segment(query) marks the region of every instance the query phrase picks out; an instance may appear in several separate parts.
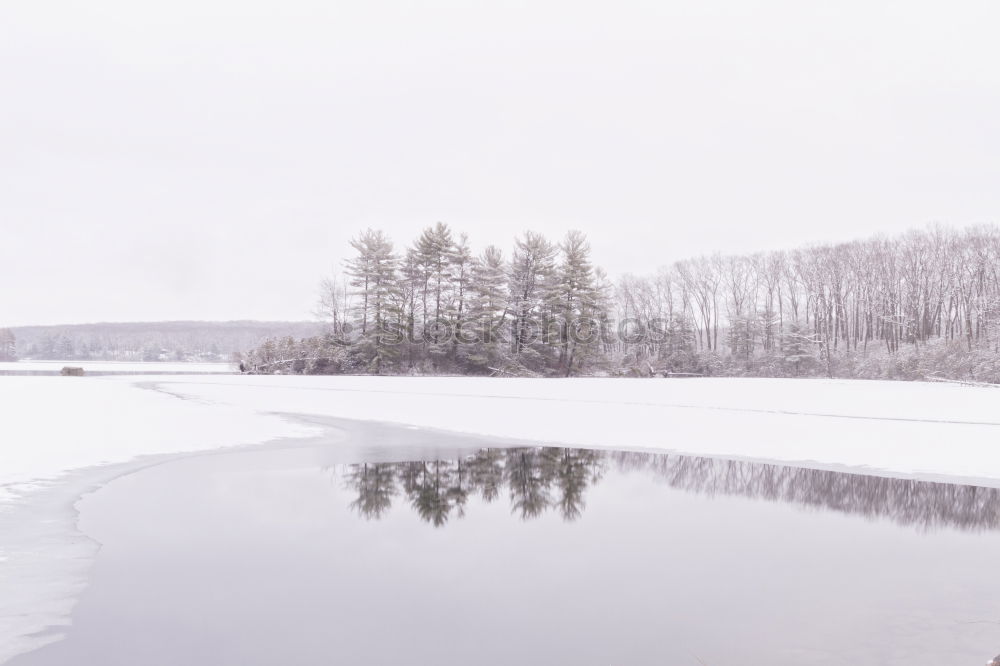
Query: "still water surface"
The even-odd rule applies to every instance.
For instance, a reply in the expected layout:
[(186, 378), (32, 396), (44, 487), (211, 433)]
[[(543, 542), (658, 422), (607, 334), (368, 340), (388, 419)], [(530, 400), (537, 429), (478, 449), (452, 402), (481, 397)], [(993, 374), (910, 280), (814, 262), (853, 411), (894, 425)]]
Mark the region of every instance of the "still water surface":
[(483, 448), (480, 442), (381, 428), (360, 435), (378, 442), (250, 450), (174, 461), (116, 481), (82, 503), (80, 528), (104, 544), (65, 639), (10, 662), (17, 666), (112, 665), (399, 664), (678, 665), (982, 665), (1000, 650), (1000, 490), (682, 456), (556, 448)]

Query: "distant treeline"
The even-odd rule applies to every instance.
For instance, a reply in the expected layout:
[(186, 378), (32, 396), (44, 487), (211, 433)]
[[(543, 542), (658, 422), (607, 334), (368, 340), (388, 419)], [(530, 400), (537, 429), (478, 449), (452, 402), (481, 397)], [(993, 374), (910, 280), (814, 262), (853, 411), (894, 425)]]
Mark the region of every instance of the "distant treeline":
[(221, 322), (175, 321), (143, 323), (106, 323), (54, 326), (35, 326), (0, 329), (0, 360), (31, 359), (140, 361), (229, 361), (242, 350), (259, 345), (269, 337), (282, 336), (308, 337), (319, 334), (323, 326), (310, 322), (275, 322), (243, 321)]
[(16, 336), (10, 329), (2, 328), (0, 331), (0, 361), (13, 361), (17, 359)]
[(957, 231), (936, 227), (893, 237), (738, 256), (710, 256), (676, 262), (649, 276), (626, 275), (613, 283), (591, 262), (589, 245), (581, 232), (571, 232), (558, 244), (530, 231), (517, 238), (509, 256), (493, 245), (474, 256), (465, 237), (438, 223), (400, 252), (381, 231), (366, 230), (350, 243), (355, 255), (345, 264), (345, 274), (326, 281), (321, 304), (329, 322), (326, 334), (305, 339), (270, 339), (245, 356), (246, 365), (257, 372), (446, 373), (533, 376), (687, 374), (705, 375), (824, 376), (919, 379), (930, 376), (1000, 382), (1000, 233), (995, 226)]

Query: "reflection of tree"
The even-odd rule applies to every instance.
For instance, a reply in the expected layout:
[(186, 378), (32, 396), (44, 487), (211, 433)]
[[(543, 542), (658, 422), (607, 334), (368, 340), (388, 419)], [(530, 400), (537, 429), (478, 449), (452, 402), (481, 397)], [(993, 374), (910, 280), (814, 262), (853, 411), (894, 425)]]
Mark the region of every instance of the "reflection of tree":
[(451, 515), (463, 518), (469, 495), (478, 493), (487, 503), (496, 500), (504, 489), (509, 492), (512, 512), (524, 519), (535, 518), (554, 506), (566, 520), (572, 520), (580, 516), (585, 506), (584, 496), (587, 488), (602, 477), (606, 454), (601, 451), (550, 448), (485, 449), (463, 459), (350, 465), (345, 470), (345, 485), (359, 494), (350, 506), (367, 518), (379, 518), (389, 509), (393, 495), (403, 494), (422, 519), (437, 526), (444, 526)]
[(556, 504), (565, 520), (574, 520), (580, 516), (585, 506), (584, 494), (588, 486), (599, 481), (603, 473), (603, 464), (604, 455), (596, 451), (580, 449), (547, 449), (547, 458), (551, 461), (553, 482), (560, 492)]
[(675, 488), (709, 495), (722, 494), (790, 503), (876, 518), (887, 518), (899, 524), (931, 529), (950, 527), (969, 530), (1000, 529), (1000, 489), (885, 478), (745, 462), (667, 455), (547, 447), (543, 448), (485, 449), (461, 459), (349, 465), (344, 472), (345, 485), (358, 493), (351, 506), (366, 518), (381, 518), (390, 507), (394, 495), (403, 494), (422, 519), (437, 526), (444, 526), (452, 515), (462, 518), (470, 495), (479, 494), (487, 503), (496, 500), (505, 489), (510, 494), (511, 512), (525, 519), (536, 518), (552, 507), (566, 520), (575, 520), (584, 512), (586, 489), (600, 481), (609, 462), (621, 470), (648, 472)]
[(450, 507), (447, 496), (447, 491), (450, 478), (449, 461), (437, 461), (416, 463), (408, 466), (410, 473), (405, 491), (412, 505), (424, 520), (438, 526), (445, 525), (450, 511)]
[(508, 449), (505, 467), (505, 479), (510, 492), (512, 513), (519, 513), (522, 519), (534, 518), (540, 515), (549, 506), (550, 500), (549, 488), (551, 484), (551, 480), (546, 473), (546, 468), (543, 464), (545, 458), (541, 449)]
[(470, 482), (469, 473), (461, 459), (460, 459), (455, 462), (453, 471), (451, 477), (452, 481), (446, 491), (446, 496), (449, 506), (455, 509), (457, 517), (462, 518), (465, 514), (465, 506), (468, 500), (470, 489)]
[(505, 457), (503, 449), (485, 449), (470, 458), (467, 462), (472, 487), (478, 490), (485, 502), (491, 502), (497, 499), (504, 482), (504, 461)]
[(865, 516), (872, 519), (887, 518), (900, 525), (915, 526), (928, 530), (950, 527), (966, 530), (1000, 530), (1000, 489), (901, 479), (737, 461), (639, 453), (613, 452), (608, 455), (623, 470), (648, 469), (672, 487), (710, 495), (722, 494), (777, 501)]
[(358, 498), (351, 504), (351, 508), (357, 510), (364, 518), (379, 518), (391, 507), (391, 499), (397, 492), (395, 476), (396, 472), (396, 465), (384, 463), (366, 463), (359, 465), (353, 465), (348, 468), (345, 474), (345, 483), (348, 488), (355, 490), (358, 494)]

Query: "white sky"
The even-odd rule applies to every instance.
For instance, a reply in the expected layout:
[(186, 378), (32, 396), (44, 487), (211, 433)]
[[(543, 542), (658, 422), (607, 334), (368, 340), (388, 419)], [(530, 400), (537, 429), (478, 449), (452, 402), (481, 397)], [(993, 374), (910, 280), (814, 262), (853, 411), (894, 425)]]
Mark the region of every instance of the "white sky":
[(531, 227), (557, 238), (572, 227), (590, 235), (596, 261), (613, 273), (646, 272), (689, 255), (766, 249), (893, 232), (935, 221), (958, 225), (1000, 221), (1000, 2), (812, 2), (799, 0), (581, 1), (225, 0), (5, 0), (0, 15), (0, 325), (170, 319), (309, 319), (319, 279), (344, 257), (347, 239), (368, 225), (385, 230), (401, 245), (438, 219), (470, 234), (475, 250), (492, 241), (508, 249), (514, 234)]

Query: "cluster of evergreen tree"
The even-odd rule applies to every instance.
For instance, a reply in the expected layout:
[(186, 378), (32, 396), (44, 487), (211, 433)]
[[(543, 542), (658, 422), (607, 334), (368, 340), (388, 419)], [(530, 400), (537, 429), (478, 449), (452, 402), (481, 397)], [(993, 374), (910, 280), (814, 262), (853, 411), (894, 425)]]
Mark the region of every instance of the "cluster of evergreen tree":
[(567, 376), (592, 372), (601, 360), (601, 323), (608, 320), (611, 288), (602, 271), (591, 265), (589, 244), (583, 234), (572, 230), (558, 245), (531, 231), (516, 239), (510, 258), (493, 245), (474, 256), (465, 235), (458, 235), (442, 223), (426, 229), (414, 243), (399, 253), (383, 232), (368, 229), (350, 242), (355, 255), (346, 262), (344, 278), (326, 282), (322, 306), (331, 326), (326, 336), (296, 341), (290, 338), (269, 340), (246, 356), (243, 363), (256, 371), (396, 373), (400, 372)]
[(368, 230), (351, 242), (355, 254), (346, 266), (346, 277), (325, 282), (322, 306), (330, 325), (328, 335), (304, 340), (269, 340), (246, 356), (247, 365), (255, 372), (483, 374), (533, 376), (691, 374), (695, 375), (820, 376), (921, 379), (929, 376), (1000, 383), (1000, 232), (994, 226), (955, 231), (936, 227), (899, 236), (741, 256), (710, 256), (676, 262), (652, 276), (625, 275), (613, 285), (592, 262), (585, 236), (573, 231), (558, 245), (531, 231), (518, 238), (509, 257), (493, 246), (474, 256), (464, 235), (456, 236), (444, 223), (426, 229), (413, 244), (400, 253), (382, 232)]

